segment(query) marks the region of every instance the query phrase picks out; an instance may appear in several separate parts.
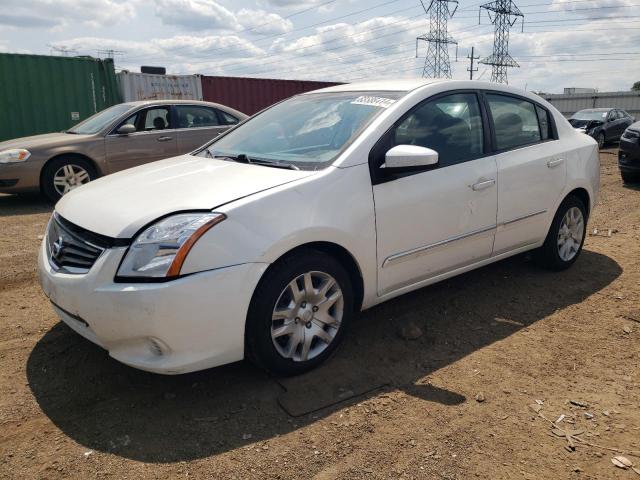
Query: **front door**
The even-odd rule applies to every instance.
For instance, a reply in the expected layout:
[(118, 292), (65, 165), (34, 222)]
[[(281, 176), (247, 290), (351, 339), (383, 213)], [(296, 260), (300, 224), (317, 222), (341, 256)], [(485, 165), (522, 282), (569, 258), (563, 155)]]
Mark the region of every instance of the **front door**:
[[(440, 96), (424, 101), (409, 112), (378, 142), (371, 155), (374, 200), (376, 216), (378, 274), (378, 294), (383, 295), (487, 258), (491, 255), (496, 223), (497, 199), (497, 170), (494, 156), (487, 154), (486, 138), (477, 94), (471, 91)], [(392, 175), (384, 173), (384, 155), (391, 147), (402, 144), (417, 145), (431, 148), (439, 153), (439, 164), (424, 171)]]
[[(118, 125), (111, 134), (107, 135), (105, 141), (106, 153), (110, 171), (113, 172), (177, 155), (177, 138), (172, 126), (170, 111), (170, 106), (155, 106), (138, 111), (125, 120), (122, 124)], [(126, 135), (117, 134), (117, 129), (124, 124), (133, 124), (136, 128), (136, 132)]]
[(555, 213), (553, 209), (564, 189), (566, 179), (567, 155), (571, 155), (561, 141), (556, 139), (549, 112), (540, 106), (523, 98), (495, 93), (486, 93), (490, 116), (494, 126), (496, 149), (499, 153), (496, 156), (498, 171), (498, 196), (499, 200), (497, 220), (498, 226), (495, 240), (494, 255), (529, 246), (544, 240), (550, 219)]

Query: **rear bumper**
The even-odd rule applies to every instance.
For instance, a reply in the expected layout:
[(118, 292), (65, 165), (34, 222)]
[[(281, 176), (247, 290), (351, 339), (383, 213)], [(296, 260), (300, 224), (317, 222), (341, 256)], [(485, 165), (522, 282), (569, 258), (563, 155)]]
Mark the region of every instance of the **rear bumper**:
[(109, 249), (103, 253), (87, 274), (77, 275), (61, 273), (54, 270), (47, 259), (43, 241), (38, 260), (40, 282), (44, 292), (52, 302), (60, 319), (81, 335), (107, 350), (113, 358), (135, 368), (163, 374), (177, 374), (204, 369), (240, 360), (244, 354), (244, 332), (247, 309), (254, 289), (268, 264), (245, 264), (193, 274), (173, 281), (160, 283), (115, 283), (113, 279), (126, 247)]

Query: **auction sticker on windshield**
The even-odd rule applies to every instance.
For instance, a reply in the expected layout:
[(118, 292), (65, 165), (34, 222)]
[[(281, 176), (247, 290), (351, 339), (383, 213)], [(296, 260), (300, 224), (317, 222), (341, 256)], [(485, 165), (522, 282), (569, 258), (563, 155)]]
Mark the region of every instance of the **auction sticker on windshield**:
[(387, 108), (395, 102), (395, 100), (387, 98), (375, 96), (360, 96), (351, 102), (351, 104), (364, 105), (374, 106), (378, 107)]

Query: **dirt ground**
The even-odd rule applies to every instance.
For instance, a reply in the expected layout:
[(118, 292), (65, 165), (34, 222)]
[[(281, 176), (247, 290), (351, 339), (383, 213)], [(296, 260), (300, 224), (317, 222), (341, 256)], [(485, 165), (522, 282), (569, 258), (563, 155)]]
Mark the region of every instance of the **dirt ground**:
[[(640, 189), (623, 186), (616, 165), (615, 148), (602, 152), (601, 201), (590, 220), (589, 229), (613, 229), (611, 236), (588, 236), (583, 254), (569, 271), (553, 274), (537, 268), (524, 254), (404, 296), (358, 315), (340, 351), (323, 367), (300, 378), (276, 380), (244, 363), (176, 377), (157, 376), (127, 368), (59, 322), (36, 281), (36, 252), (51, 209), (38, 199), (0, 196), (0, 478), (74, 478), (367, 479), (371, 478), (438, 479), (625, 479), (640, 478), (640, 473), (615, 467), (610, 460), (616, 453), (586, 443), (619, 449), (640, 468)], [(565, 415), (557, 425), (563, 432), (576, 430), (573, 452), (566, 439), (553, 435), (551, 422)], [(411, 341), (398, 333), (410, 325), (423, 333)]]

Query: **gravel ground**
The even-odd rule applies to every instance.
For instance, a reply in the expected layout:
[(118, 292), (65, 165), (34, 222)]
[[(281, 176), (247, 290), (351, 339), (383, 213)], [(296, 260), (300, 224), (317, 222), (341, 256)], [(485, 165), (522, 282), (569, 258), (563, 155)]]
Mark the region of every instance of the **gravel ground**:
[[(568, 272), (550, 273), (537, 268), (525, 254), (403, 296), (359, 315), (339, 352), (323, 367), (302, 377), (278, 381), (243, 363), (177, 377), (160, 376), (129, 369), (59, 323), (37, 283), (36, 252), (51, 209), (37, 198), (0, 196), (0, 478), (97, 478), (344, 479), (377, 478), (463, 479), (640, 478), (630, 469), (615, 468), (610, 458), (618, 454), (601, 446), (626, 451), (623, 455), (640, 467), (640, 189), (622, 186), (612, 149), (602, 153), (602, 195), (588, 228), (612, 229), (611, 236), (588, 236), (582, 256)], [(563, 415), (558, 434), (575, 431), (573, 444), (553, 433), (551, 423)]]

